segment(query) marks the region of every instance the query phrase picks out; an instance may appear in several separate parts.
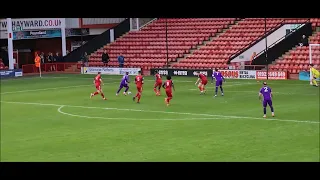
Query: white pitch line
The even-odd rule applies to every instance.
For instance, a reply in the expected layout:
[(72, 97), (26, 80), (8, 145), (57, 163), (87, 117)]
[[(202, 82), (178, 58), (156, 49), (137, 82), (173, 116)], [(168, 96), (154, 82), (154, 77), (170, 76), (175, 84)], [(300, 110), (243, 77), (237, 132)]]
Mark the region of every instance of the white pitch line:
[(69, 86), (57, 87), (51, 88), (35, 89), (26, 90), (16, 91), (12, 91), (0, 93), (2, 94), (6, 94), (19, 93), (28, 92), (41, 91), (50, 90), (63, 89), (74, 88), (88, 86), (94, 86), (92, 85), (79, 85), (75, 86)]
[[(295, 95), (299, 94), (298, 95), (306, 96), (310, 96), (319, 95), (317, 94), (311, 94), (307, 93), (309, 94), (297, 93), (289, 93), (277, 92), (273, 92), (271, 93), (276, 94), (291, 95)], [(225, 90), (224, 88), (224, 92), (234, 92), (238, 93), (236, 92), (243, 93), (254, 93), (258, 94), (260, 92), (258, 91), (245, 91), (237, 90), (239, 91), (231, 90)], [(196, 91), (200, 89), (198, 89), (188, 89), (191, 91)], [(206, 89), (213, 89), (214, 91), (215, 87), (210, 87)], [(223, 87), (225, 87), (224, 85)], [(228, 87), (230, 87), (229, 85)], [(220, 89), (219, 90), (220, 92)]]
[(88, 106), (64, 105), (62, 104), (51, 104), (41, 103), (21, 102), (16, 102), (4, 101), (0, 101), (4, 103), (21, 104), (32, 105), (47, 106), (51, 106), (62, 107), (60, 106), (79, 108), (90, 109), (94, 109), (113, 110), (124, 111), (143, 112), (156, 113), (171, 114), (190, 115), (196, 116), (196, 115), (200, 116), (217, 117), (225, 118), (244, 119), (253, 119), (267, 121), (276, 121), (291, 122), (302, 123), (319, 124), (320, 122), (313, 120), (308, 120), (304, 121), (298, 120), (278, 119), (274, 118), (269, 119), (253, 117), (239, 116), (233, 116), (219, 115), (207, 114), (187, 113), (181, 112), (161, 111), (146, 110), (132, 109), (112, 108), (90, 107)]
[(160, 118), (156, 119), (152, 119), (136, 118), (110, 118), (104, 117), (86, 116), (80, 115), (68, 113), (62, 111), (62, 108), (66, 106), (60, 106), (57, 110), (59, 113), (70, 116), (77, 117), (92, 119), (99, 119), (116, 120), (137, 120), (146, 121), (144, 120), (151, 121), (169, 121), (186, 120), (205, 120), (222, 119), (217, 117), (215, 119), (214, 117), (208, 118), (183, 118), (165, 119)]

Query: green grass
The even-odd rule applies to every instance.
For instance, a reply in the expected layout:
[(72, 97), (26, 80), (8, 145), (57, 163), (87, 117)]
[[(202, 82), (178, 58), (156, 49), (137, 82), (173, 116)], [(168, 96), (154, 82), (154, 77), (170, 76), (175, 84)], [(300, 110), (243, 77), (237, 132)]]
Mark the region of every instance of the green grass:
[[(268, 107), (268, 118), (263, 120), (261, 103), (257, 97), (261, 84), (254, 80), (227, 80), (224, 87), (225, 91), (225, 97), (213, 98), (213, 85), (209, 84), (207, 94), (201, 96), (194, 84), (197, 78), (174, 77), (176, 89), (171, 105), (167, 107), (164, 102), (164, 92), (161, 97), (155, 96), (153, 90), (153, 77), (146, 78), (141, 104), (137, 104), (132, 101), (132, 96), (115, 96), (121, 76), (103, 76), (105, 83), (104, 90), (108, 100), (104, 102), (99, 95), (92, 99), (88, 96), (95, 90), (92, 85), (93, 75), (55, 75), (40, 79), (36, 77), (30, 78), (20, 78), (1, 81), (1, 161), (225, 161), (319, 161), (319, 88), (312, 87), (306, 82), (290, 80), (286, 81), (268, 81), (274, 92), (274, 105), (276, 117), (272, 118)], [(132, 83), (131, 90), (134, 95), (136, 91)]]

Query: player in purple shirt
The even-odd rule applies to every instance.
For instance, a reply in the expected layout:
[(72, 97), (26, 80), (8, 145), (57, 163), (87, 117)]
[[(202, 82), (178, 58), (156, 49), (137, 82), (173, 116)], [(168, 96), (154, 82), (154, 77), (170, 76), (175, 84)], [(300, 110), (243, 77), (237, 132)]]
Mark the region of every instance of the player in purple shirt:
[(215, 96), (213, 97), (217, 97), (218, 89), (219, 85), (220, 87), (220, 88), (222, 96), (224, 96), (223, 89), (222, 85), (225, 80), (221, 73), (222, 72), (219, 72), (217, 68), (216, 68), (212, 75), (212, 84), (214, 79), (216, 80)]
[(263, 108), (264, 116), (262, 117), (266, 118), (266, 108), (268, 104), (270, 108), (272, 113), (272, 117), (274, 117), (274, 109), (272, 103), (272, 91), (270, 87), (268, 87), (266, 82), (263, 82), (263, 87), (260, 89), (259, 94), (259, 100), (261, 100), (262, 95), (263, 97)]
[(122, 77), (119, 88), (116, 94), (117, 97), (119, 93), (124, 86), (126, 88), (123, 94), (126, 95), (127, 95), (127, 91), (129, 90), (128, 82), (129, 84), (129, 72), (125, 72), (127, 73)]

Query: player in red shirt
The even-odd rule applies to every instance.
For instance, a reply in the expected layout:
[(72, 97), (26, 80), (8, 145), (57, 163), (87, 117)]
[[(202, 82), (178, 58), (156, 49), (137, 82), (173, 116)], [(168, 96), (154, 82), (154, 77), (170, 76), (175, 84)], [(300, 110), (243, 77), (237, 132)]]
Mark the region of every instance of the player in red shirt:
[(162, 84), (162, 78), (160, 74), (159, 74), (157, 70), (155, 71), (156, 75), (155, 73), (155, 79), (156, 81), (154, 85), (154, 91), (156, 94), (156, 96), (160, 96), (160, 92)]
[(170, 103), (170, 100), (173, 98), (172, 93), (172, 88), (175, 91), (174, 85), (170, 75), (167, 76), (167, 81), (164, 83), (163, 83), (162, 87), (164, 88), (166, 92), (167, 98), (165, 98), (165, 102), (167, 105), (168, 107)]
[[(206, 92), (205, 87), (207, 85), (208, 81), (206, 75), (203, 74), (198, 71), (197, 74), (198, 74), (198, 78), (195, 84), (196, 85), (198, 84), (198, 88), (199, 88), (201, 94), (205, 93)], [(199, 82), (199, 85), (198, 83)]]
[(136, 98), (138, 98), (137, 103), (140, 103), (140, 99), (142, 94), (143, 86), (144, 82), (143, 81), (144, 79), (142, 75), (141, 76), (141, 71), (139, 71), (137, 76), (135, 78), (135, 83), (137, 88), (137, 92), (136, 96), (133, 97), (133, 101), (135, 101)]
[(93, 82), (96, 88), (96, 92), (92, 93), (91, 92), (90, 98), (91, 98), (96, 95), (100, 93), (103, 99), (103, 100), (107, 100), (106, 99), (102, 90), (101, 85), (102, 83), (103, 85), (102, 77), (101, 79), (101, 74), (99, 71), (96, 77), (95, 77)]

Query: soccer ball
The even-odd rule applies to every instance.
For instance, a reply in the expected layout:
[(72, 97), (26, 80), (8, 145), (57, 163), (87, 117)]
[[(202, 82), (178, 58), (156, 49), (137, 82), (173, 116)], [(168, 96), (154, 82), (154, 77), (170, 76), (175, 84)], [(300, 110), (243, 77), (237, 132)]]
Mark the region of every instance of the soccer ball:
[(132, 93), (129, 91), (128, 94), (129, 95)]

